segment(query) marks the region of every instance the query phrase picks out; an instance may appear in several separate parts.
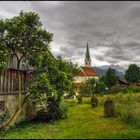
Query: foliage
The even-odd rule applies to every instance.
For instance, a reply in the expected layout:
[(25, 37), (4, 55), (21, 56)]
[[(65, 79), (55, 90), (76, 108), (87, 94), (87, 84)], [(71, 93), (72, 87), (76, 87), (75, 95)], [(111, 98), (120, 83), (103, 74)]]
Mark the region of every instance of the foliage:
[(91, 106), (93, 107), (97, 107), (98, 103), (98, 100), (96, 96), (94, 95), (92, 95), (91, 98)]
[(116, 74), (115, 70), (110, 68), (106, 71), (105, 77), (104, 75), (101, 79), (102, 83), (103, 81), (104, 83), (109, 89), (117, 83), (118, 76)]
[(83, 98), (82, 95), (78, 95), (77, 98), (78, 103), (81, 104), (83, 102)]
[(128, 93), (135, 93), (140, 92), (140, 87), (135, 85), (131, 85), (129, 86), (128, 86), (126, 90), (127, 90)]
[(59, 111), (61, 118), (67, 118), (68, 116), (69, 104), (63, 100), (61, 100), (59, 108), (60, 111)]
[(112, 99), (108, 97), (104, 104), (104, 116), (107, 117), (114, 117), (116, 114), (115, 106), (113, 100)]
[(43, 100), (46, 100), (48, 96), (51, 96), (53, 92), (56, 92), (50, 84), (48, 80), (48, 76), (46, 72), (42, 72), (44, 73), (38, 73), (33, 76), (32, 79), (29, 80), (28, 87), (28, 91), (30, 92), (31, 96), (35, 103)]
[[(61, 99), (64, 93), (67, 92), (71, 91), (72, 86), (73, 78), (75, 71), (77, 71), (77, 66), (72, 63), (65, 60), (60, 57), (56, 59), (55, 58), (51, 56), (49, 52), (45, 52), (47, 53), (43, 53), (36, 57), (36, 58), (38, 61), (36, 64), (31, 57), (30, 59), (32, 60), (30, 62), (34, 65), (36, 70), (34, 74), (33, 73), (33, 77), (29, 83), (28, 89), (29, 87), (29, 92), (31, 93), (31, 97), (35, 100), (39, 107), (36, 119), (41, 120), (52, 120), (61, 118), (65, 116), (67, 110), (66, 110), (64, 108), (64, 104), (61, 103)], [(48, 69), (45, 72), (44, 68)], [(63, 105), (63, 108), (61, 109), (62, 106), (60, 105)], [(63, 111), (63, 109), (65, 110), (66, 111)]]
[(2, 125), (6, 120), (7, 122), (7, 120), (10, 116), (9, 112), (10, 111), (6, 110), (1, 114), (0, 115), (0, 125)]
[(6, 63), (2, 62), (0, 64), (0, 72), (1, 72), (5, 71), (7, 66), (6, 67)]
[(81, 84), (80, 87), (80, 94), (82, 94), (84, 96), (91, 96), (95, 91), (95, 84), (96, 82), (94, 78), (92, 78), (87, 80), (86, 79), (85, 83)]
[(122, 88), (121, 91), (123, 93), (139, 93), (140, 91), (140, 87), (136, 85), (129, 85), (129, 86)]
[(105, 92), (106, 92), (106, 87), (104, 83), (99, 81), (96, 83), (95, 89), (95, 93), (100, 94), (101, 94)]
[(60, 93), (64, 94), (65, 92), (70, 93), (74, 92), (74, 89), (75, 85), (73, 84), (75, 73), (76, 75), (79, 69), (77, 64), (73, 64), (71, 61), (67, 61), (62, 57), (58, 56), (57, 59), (58, 66), (59, 72), (59, 76), (57, 78), (58, 83), (56, 85), (56, 82), (53, 84), (58, 86), (57, 87), (57, 91)]
[(56, 120), (62, 118), (66, 118), (67, 116), (68, 107), (66, 103), (63, 102), (65, 101), (61, 101), (60, 103), (60, 99), (55, 96), (57, 95), (52, 96), (48, 97), (46, 102), (44, 103), (45, 107), (43, 107), (39, 110), (37, 111), (37, 115), (35, 119), (41, 121), (49, 121)]
[(30, 82), (29, 87), (28, 87), (31, 94), (30, 99), (31, 97), (36, 105), (36, 107), (37, 113), (36, 120), (47, 121), (53, 120), (61, 118), (65, 116), (66, 112), (63, 111), (63, 108), (66, 111), (62, 105), (61, 107), (61, 96), (59, 96), (53, 87), (50, 83), (48, 79), (48, 74), (45, 72), (41, 72), (43, 73), (38, 73), (35, 75), (34, 76)]
[(46, 98), (48, 99), (44, 101), (44, 107), (43, 107), (39, 110), (37, 112), (36, 120), (45, 121), (55, 120), (59, 118), (60, 118), (59, 110), (59, 106), (60, 100), (59, 102), (58, 98), (56, 98), (55, 94), (54, 96), (50, 96)]
[(111, 87), (111, 91), (109, 92), (114, 93), (116, 93), (121, 92), (126, 88), (119, 85), (115, 85)]
[(133, 84), (139, 80), (140, 80), (140, 68), (135, 64), (130, 64), (127, 70), (126, 71), (124, 77), (125, 75), (125, 78), (128, 82)]
[[(9, 56), (7, 55), (12, 54), (16, 56), (18, 62), (17, 67), (18, 70), (19, 68), (19, 63), (20, 63), (22, 59), (26, 58), (26, 56), (30, 56), (31, 55), (35, 52), (39, 52), (43, 51), (47, 49), (49, 44), (52, 40), (52, 33), (47, 32), (45, 29), (42, 29), (42, 24), (38, 15), (39, 14), (37, 14), (33, 12), (25, 12), (21, 11), (19, 15), (11, 18), (10, 19), (0, 20), (0, 35), (1, 33), (0, 40), (0, 46), (1, 52), (3, 55), (2, 59), (6, 58), (3, 56)], [(20, 53), (21, 55), (18, 54)]]

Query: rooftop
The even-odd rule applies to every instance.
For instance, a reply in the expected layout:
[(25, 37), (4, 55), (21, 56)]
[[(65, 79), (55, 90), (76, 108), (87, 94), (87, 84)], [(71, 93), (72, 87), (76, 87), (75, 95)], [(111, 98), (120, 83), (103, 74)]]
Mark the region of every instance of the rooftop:
[(81, 67), (83, 71), (86, 76), (97, 76), (96, 72), (93, 68), (89, 67)]

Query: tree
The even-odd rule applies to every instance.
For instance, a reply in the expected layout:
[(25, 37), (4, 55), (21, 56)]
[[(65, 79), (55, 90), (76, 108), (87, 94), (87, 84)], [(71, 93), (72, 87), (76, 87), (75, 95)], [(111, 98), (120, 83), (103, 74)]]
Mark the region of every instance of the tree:
[(140, 68), (135, 64), (130, 64), (128, 68), (125, 73), (125, 78), (128, 82), (133, 84), (139, 80), (140, 80)]
[[(40, 53), (44, 51), (48, 50), (49, 44), (52, 40), (52, 33), (47, 32), (45, 28), (44, 30), (42, 27), (42, 24), (38, 15), (39, 14), (37, 14), (33, 12), (23, 12), (21, 11), (19, 15), (9, 19), (1, 20), (0, 21), (0, 50), (3, 55), (2, 56), (3, 60), (7, 61), (6, 60), (4, 56), (13, 55), (17, 58), (17, 66), (18, 74), (20, 69), (20, 63), (21, 63), (23, 59), (24, 61), (28, 59), (28, 56), (30, 56), (34, 54), (36, 52)], [(18, 75), (18, 87), (19, 85), (18, 91), (19, 89), (18, 98), (18, 107), (16, 111), (10, 120), (6, 125), (5, 128), (7, 129), (14, 124), (21, 111), (21, 109), (23, 105), (21, 98), (21, 79), (20, 74), (19, 74)]]
[[(64, 92), (68, 92), (72, 90), (73, 86), (72, 85), (73, 81), (73, 77), (75, 73), (77, 70), (77, 65), (76, 65), (69, 61), (66, 61), (64, 58), (60, 57), (54, 58), (49, 52), (45, 52), (36, 56), (36, 61), (34, 61), (34, 57), (30, 57), (30, 63), (33, 65), (36, 70), (33, 75), (31, 80), (30, 81), (28, 88), (32, 98), (35, 102), (37, 104), (43, 103), (44, 104), (37, 112), (37, 119), (42, 120), (51, 120), (60, 118), (64, 115), (61, 110), (62, 97), (64, 93)], [(44, 67), (47, 71), (45, 73)]]
[(109, 89), (114, 85), (117, 83), (118, 76), (116, 74), (115, 70), (110, 68), (106, 71), (105, 77), (104, 75), (101, 80), (101, 82), (102, 80)]
[(100, 94), (106, 91), (106, 88), (104, 83), (99, 81), (96, 83), (95, 89), (95, 93), (99, 93)]
[(80, 85), (80, 93), (84, 96), (91, 96), (95, 91), (95, 86), (96, 82), (94, 78), (90, 78), (92, 79), (89, 79), (84, 83)]
[(33, 54), (35, 55), (29, 56), (29, 63), (33, 66), (34, 66), (35, 71), (40, 73), (44, 68), (46, 68), (48, 73), (48, 79), (50, 83), (59, 94), (63, 95), (65, 91), (66, 92), (73, 92), (73, 88), (76, 87), (73, 85), (74, 75), (78, 72), (78, 68), (79, 69), (77, 64), (74, 64), (70, 61), (65, 60), (63, 57), (59, 56), (56, 58), (54, 58), (50, 52), (51, 51), (45, 51), (47, 52), (39, 53), (37, 52)]
[(57, 85), (56, 89), (59, 93), (63, 95), (66, 91), (67, 93), (74, 92), (74, 87), (75, 87), (73, 83), (74, 79), (74, 77), (78, 72), (79, 69), (77, 64), (74, 64), (70, 61), (65, 60), (63, 57), (59, 56), (57, 58), (59, 72), (59, 76), (57, 78), (58, 83), (57, 84), (55, 83), (51, 83)]

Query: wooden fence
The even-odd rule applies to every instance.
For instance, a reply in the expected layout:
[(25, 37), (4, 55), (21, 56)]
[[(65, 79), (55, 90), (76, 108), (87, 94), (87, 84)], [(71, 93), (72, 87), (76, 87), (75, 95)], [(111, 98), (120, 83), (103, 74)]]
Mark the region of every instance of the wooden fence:
[[(4, 72), (0, 73), (0, 94), (13, 93), (19, 92), (18, 91), (18, 71), (14, 69), (10, 69)], [(22, 89), (23, 93), (24, 92), (26, 91), (27, 79), (30, 75), (27, 71), (20, 71), (22, 87), (21, 85)]]

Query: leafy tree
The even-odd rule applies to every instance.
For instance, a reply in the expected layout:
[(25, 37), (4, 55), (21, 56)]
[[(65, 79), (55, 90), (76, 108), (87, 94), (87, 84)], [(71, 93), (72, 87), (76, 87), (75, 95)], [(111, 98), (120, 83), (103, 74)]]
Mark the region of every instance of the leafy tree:
[(94, 78), (90, 79), (89, 79), (84, 83), (80, 85), (80, 93), (84, 96), (88, 96), (92, 95), (95, 91), (95, 84), (96, 82)]
[(95, 89), (95, 93), (100, 93), (98, 94), (105, 92), (106, 91), (106, 87), (104, 83), (99, 81), (99, 82), (96, 83)]
[(139, 80), (140, 80), (140, 68), (135, 64), (130, 64), (128, 68), (125, 73), (125, 78), (128, 82), (133, 84)]
[(117, 83), (118, 76), (116, 74), (115, 70), (110, 68), (106, 71), (105, 77), (104, 75), (101, 79), (101, 81), (105, 83), (105, 84), (109, 89), (114, 85)]
[[(63, 58), (59, 56), (56, 58), (53, 57), (49, 51), (47, 51), (34, 56), (33, 55), (29, 58), (31, 65), (33, 65), (36, 72), (38, 71), (38, 73), (39, 73), (44, 70), (44, 67), (47, 71), (48, 75), (48, 77), (47, 77), (50, 83), (53, 87), (58, 93), (61, 97), (66, 91), (68, 93), (73, 92), (75, 85), (73, 84), (74, 76), (78, 71), (78, 65), (76, 64), (74, 64), (70, 61), (68, 61)], [(37, 51), (36, 53), (38, 53)]]
[(73, 77), (75, 73), (76, 71), (77, 73), (77, 65), (76, 65), (69, 61), (66, 61), (64, 58), (60, 57), (54, 58), (49, 51), (46, 51), (46, 52), (38, 54), (35, 59), (37, 60), (35, 61), (34, 62), (34, 58), (32, 55), (29, 59), (32, 66), (33, 64), (35, 70), (33, 76), (28, 85), (29, 91), (31, 94), (32, 100), (33, 98), (37, 105), (43, 102), (44, 106), (43, 106), (40, 111), (39, 109), (37, 115), (37, 119), (42, 120), (51, 120), (60, 118), (64, 116), (64, 111), (62, 111), (65, 107), (62, 108), (61, 104), (63, 103), (62, 98), (61, 98), (65, 92), (69, 92), (72, 90), (73, 86)]
[[(20, 69), (20, 64), (22, 61), (23, 60), (27, 60), (28, 56), (30, 56), (34, 54), (36, 52), (40, 53), (47, 50), (49, 46), (49, 44), (52, 40), (52, 33), (47, 32), (45, 28), (44, 30), (42, 27), (42, 24), (38, 15), (39, 14), (37, 14), (33, 12), (20, 12), (20, 14), (19, 15), (9, 19), (1, 20), (0, 21), (0, 51), (2, 54), (1, 56), (5, 62), (7, 58), (4, 56), (13, 55), (17, 58), (17, 67), (18, 73)], [(14, 124), (21, 111), (22, 106), (21, 93), (21, 78), (19, 73), (18, 79), (18, 84), (19, 86), (18, 91), (19, 89), (18, 98), (18, 108), (10, 120), (6, 125), (5, 128), (7, 129)]]
[[(59, 75), (57, 79), (58, 83), (57, 84), (57, 90), (60, 94), (64, 94), (65, 92), (69, 93), (74, 91), (73, 90), (75, 86), (73, 83), (74, 79), (74, 75), (77, 74), (79, 69), (77, 64), (74, 64), (70, 61), (68, 61), (63, 58), (59, 56), (57, 58), (59, 73)], [(56, 86), (56, 83), (55, 84)]]

